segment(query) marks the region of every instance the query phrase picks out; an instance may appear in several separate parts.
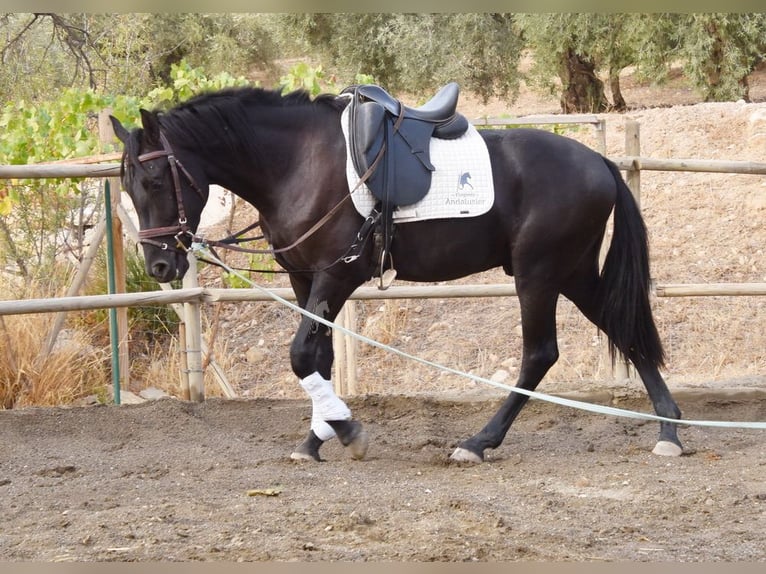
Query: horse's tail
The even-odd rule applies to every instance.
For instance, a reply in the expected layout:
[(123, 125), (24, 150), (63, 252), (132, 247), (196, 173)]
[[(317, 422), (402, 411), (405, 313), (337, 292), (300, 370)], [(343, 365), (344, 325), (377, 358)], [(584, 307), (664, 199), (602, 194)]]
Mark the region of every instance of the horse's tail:
[(649, 297), (650, 290), (649, 254), (646, 228), (638, 206), (616, 165), (608, 159), (603, 158), (613, 175), (617, 186), (617, 193), (614, 211), (614, 228), (613, 237), (603, 266), (599, 288), (600, 318), (601, 327), (609, 337), (610, 356), (614, 362), (618, 350), (625, 358), (629, 355), (647, 364), (659, 367), (664, 364), (665, 354), (653, 319)]

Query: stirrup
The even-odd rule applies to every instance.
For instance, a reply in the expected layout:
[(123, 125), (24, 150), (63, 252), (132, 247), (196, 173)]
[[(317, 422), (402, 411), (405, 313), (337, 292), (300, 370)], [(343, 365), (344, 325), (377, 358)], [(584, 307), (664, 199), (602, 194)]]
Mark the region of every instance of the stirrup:
[(389, 288), (392, 284), (397, 274), (396, 269), (387, 269), (380, 277), (379, 290), (385, 290)]
[(378, 286), (379, 290), (387, 290), (392, 284), (397, 274), (396, 270), (393, 267), (393, 259), (390, 254), (388, 255), (391, 262), (391, 268), (387, 269), (383, 272), (383, 268), (386, 256), (385, 250), (381, 256), (380, 271), (379, 285)]

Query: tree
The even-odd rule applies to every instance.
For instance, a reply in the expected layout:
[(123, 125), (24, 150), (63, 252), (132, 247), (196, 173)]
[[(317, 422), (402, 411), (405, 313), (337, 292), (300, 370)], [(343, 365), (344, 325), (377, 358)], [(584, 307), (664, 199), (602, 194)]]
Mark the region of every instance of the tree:
[(763, 62), (766, 49), (766, 14), (739, 14), (706, 13), (702, 14), (531, 14), (519, 16), (518, 20), (528, 46), (534, 54), (534, 63), (529, 75), (533, 84), (552, 93), (560, 89), (563, 111), (603, 111), (605, 106), (600, 77), (609, 77), (614, 110), (626, 107), (619, 85), (619, 72), (627, 66), (635, 66), (638, 77), (661, 84), (674, 62), (683, 64), (685, 73), (707, 101), (718, 100), (748, 99), (748, 77), (759, 63)]
[[(612, 32), (619, 28), (620, 21), (614, 18), (620, 15), (604, 14), (570, 14), (566, 13), (540, 14), (521, 14), (518, 20), (526, 45), (532, 53), (533, 63), (529, 72), (529, 78), (532, 85), (552, 93), (559, 91), (562, 111), (566, 113), (581, 112), (600, 112), (608, 110), (609, 104), (605, 94), (603, 81), (597, 76), (597, 68), (605, 61), (609, 62), (610, 76), (617, 79), (627, 57), (623, 55), (623, 51), (615, 47), (618, 36)], [(618, 81), (611, 84), (616, 88), (618, 105), (622, 105)]]
[(0, 15), (0, 60), (2, 67), (0, 74), (0, 101), (14, 99), (33, 99), (41, 93), (49, 94), (52, 87), (64, 87), (80, 84), (95, 87), (97, 80), (93, 64), (92, 48), (87, 31), (79, 24), (76, 14), (67, 16), (49, 13), (39, 13), (25, 14), (7, 13)]
[[(96, 115), (107, 107), (128, 126), (139, 125), (141, 108), (153, 109), (177, 104), (200, 92), (247, 84), (247, 79), (226, 73), (207, 76), (202, 68), (193, 68), (183, 61), (171, 69), (171, 82), (151, 90), (142, 98), (122, 94), (109, 95), (90, 89), (68, 88), (45, 103), (16, 102), (0, 107), (0, 164), (25, 164), (91, 155), (104, 151), (99, 136)], [(0, 180), (0, 266), (14, 265), (24, 281), (53, 282), (57, 279), (52, 272), (64, 252), (78, 259), (83, 255), (83, 229), (95, 223), (102, 206), (99, 187), (94, 180), (50, 179), (42, 180)]]
[(684, 70), (694, 84), (702, 93), (705, 101), (721, 101), (743, 99), (750, 102), (748, 77), (759, 63), (764, 61), (766, 50), (766, 14), (758, 13), (738, 13), (734, 14), (712, 13), (684, 15), (679, 26), (678, 54), (684, 65)]
[(145, 93), (156, 85), (169, 83), (172, 66), (185, 58), (193, 67), (203, 67), (211, 74), (227, 71), (235, 75), (246, 74), (253, 66), (268, 67), (275, 58), (275, 45), (265, 27), (268, 18), (261, 14), (135, 13), (109, 14), (66, 14), (37, 13), (33, 14), (0, 14), (0, 56), (3, 65), (0, 71), (0, 102), (19, 99), (38, 100), (66, 87), (87, 87), (115, 93)]
[(358, 73), (368, 74), (391, 91), (407, 91), (421, 93), (433, 90), (453, 79), (485, 98), (496, 95), (513, 99), (518, 91), (519, 81), (517, 69), (522, 47), (512, 16), (503, 14), (404, 14), (400, 13), (350, 14), (292, 14), (281, 17), (281, 38), (291, 38), (289, 45), (297, 52), (311, 50), (350, 84)]

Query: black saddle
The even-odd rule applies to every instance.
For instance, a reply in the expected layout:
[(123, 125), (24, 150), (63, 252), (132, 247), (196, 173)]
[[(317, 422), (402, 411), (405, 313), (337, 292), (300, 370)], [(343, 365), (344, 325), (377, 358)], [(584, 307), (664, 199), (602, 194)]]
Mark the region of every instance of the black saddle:
[(393, 232), (392, 213), (397, 206), (414, 204), (422, 199), (428, 192), (434, 167), (431, 162), (429, 148), (431, 138), (454, 139), (464, 134), (469, 126), (468, 120), (456, 111), (459, 92), (459, 85), (453, 82), (444, 86), (425, 104), (416, 108), (405, 106), (378, 85), (358, 85), (347, 88), (341, 93), (352, 93), (349, 111), (349, 136), (352, 161), (356, 171), (379, 202), (381, 232), (376, 232), (376, 243), (380, 244), (380, 271), (381, 277), (387, 262)]
[(444, 86), (425, 104), (416, 108), (405, 106), (378, 85), (361, 85), (348, 87), (342, 93), (353, 93), (350, 105), (350, 143), (353, 164), (359, 176), (363, 177), (371, 169), (365, 183), (375, 197), (382, 201), (388, 201), (395, 205), (410, 205), (422, 199), (430, 188), (431, 174), (434, 168), (430, 161), (429, 145), (432, 137), (443, 139), (454, 139), (464, 134), (469, 124), (464, 116), (456, 112), (459, 90), (458, 84), (453, 82)]

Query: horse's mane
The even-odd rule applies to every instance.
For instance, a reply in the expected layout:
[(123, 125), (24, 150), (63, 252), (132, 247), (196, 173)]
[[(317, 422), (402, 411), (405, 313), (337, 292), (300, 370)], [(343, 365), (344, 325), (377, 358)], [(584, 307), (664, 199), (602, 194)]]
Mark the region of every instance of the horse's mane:
[(266, 113), (275, 108), (290, 108), (295, 110), (295, 123), (297, 127), (306, 114), (315, 114), (317, 110), (328, 106), (339, 111), (347, 103), (331, 94), (323, 94), (313, 98), (304, 90), (297, 90), (283, 95), (280, 91), (251, 87), (238, 87), (200, 94), (178, 105), (166, 112), (158, 112), (160, 124), (170, 140), (178, 142), (189, 141), (203, 145), (213, 136), (224, 142), (233, 151), (244, 144), (254, 146), (253, 137), (252, 117), (248, 112), (254, 109), (263, 109)]

